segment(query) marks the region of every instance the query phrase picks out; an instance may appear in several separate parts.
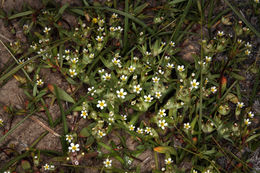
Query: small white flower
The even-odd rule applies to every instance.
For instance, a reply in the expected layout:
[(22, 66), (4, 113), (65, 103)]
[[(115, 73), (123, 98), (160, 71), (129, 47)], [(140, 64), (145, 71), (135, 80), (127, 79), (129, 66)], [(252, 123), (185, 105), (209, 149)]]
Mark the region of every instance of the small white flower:
[(146, 96), (147, 95), (144, 96), (145, 102), (151, 102), (153, 99), (154, 98), (150, 95)]
[(168, 56), (163, 57), (166, 59), (164, 60), (169, 60), (171, 58)]
[(194, 79), (190, 82), (191, 84), (191, 89), (195, 88), (196, 90), (198, 88), (199, 82), (196, 81), (196, 79)]
[(154, 83), (158, 83), (160, 79), (161, 78), (155, 77), (152, 78), (152, 79)]
[(72, 58), (71, 61), (71, 63), (76, 64), (78, 62), (78, 58)]
[(118, 65), (120, 62), (120, 60), (115, 58), (112, 60), (113, 64)]
[(135, 61), (138, 61), (140, 59), (137, 57), (133, 57), (134, 62)]
[(48, 34), (51, 29), (52, 28), (45, 27), (44, 29), (44, 33)]
[(244, 103), (242, 102), (238, 102), (237, 105), (238, 108), (243, 108), (244, 107)]
[(70, 52), (69, 48), (68, 50), (67, 48), (65, 51), (65, 54), (69, 54)]
[(159, 74), (163, 75), (164, 73), (164, 71), (162, 70), (158, 70)]
[(0, 125), (3, 125), (3, 121), (0, 117)]
[(155, 97), (158, 99), (160, 99), (161, 95), (161, 93), (162, 92), (159, 91), (155, 92)]
[(218, 31), (217, 35), (221, 37), (225, 34), (224, 33), (223, 31)]
[(124, 31), (122, 30), (124, 29), (120, 26), (116, 27), (116, 30), (120, 32)]
[(250, 50), (246, 50), (245, 53), (246, 55), (250, 55), (251, 53), (251, 51)]
[(111, 74), (106, 73), (106, 74), (102, 76), (105, 81), (112, 79), (111, 78)]
[(102, 137), (106, 136), (106, 133), (102, 132), (104, 131), (98, 130), (98, 134), (101, 139)]
[(44, 165), (44, 170), (50, 170), (50, 166), (47, 164)]
[(121, 89), (116, 91), (117, 92), (117, 96), (120, 98), (124, 99), (125, 97), (126, 94), (127, 96), (127, 92), (124, 92), (124, 89), (122, 87)]
[(172, 47), (175, 47), (175, 42), (172, 41), (168, 44)]
[(242, 42), (241, 38), (240, 40), (239, 38), (237, 41), (238, 44), (241, 44)]
[(135, 85), (134, 88), (134, 93), (135, 91), (138, 95), (140, 93), (142, 89), (139, 84), (137, 85)]
[(143, 134), (143, 129), (142, 129), (138, 127), (136, 131), (138, 134)]
[(210, 90), (213, 94), (216, 93), (217, 90), (215, 86), (214, 86), (210, 88)]
[(102, 74), (104, 73), (104, 69), (102, 69), (97, 71)]
[(259, 0), (254, 0), (255, 3), (259, 3)]
[(194, 169), (192, 173), (199, 173), (195, 170)]
[(107, 106), (107, 103), (106, 105), (105, 100), (100, 101), (99, 99), (97, 106), (99, 108), (102, 110), (103, 108)]
[[(99, 27), (98, 30), (98, 31), (103, 32), (104, 30), (104, 28), (103, 27)], [(102, 39), (103, 41), (103, 38)]]
[(73, 152), (78, 151), (79, 151), (79, 144), (76, 144), (76, 145), (73, 143), (71, 143), (69, 147), (69, 151)]
[(105, 166), (106, 167), (108, 168), (112, 166), (112, 160), (109, 160), (108, 158), (103, 162)]
[(245, 43), (245, 47), (249, 49), (253, 47), (252, 46), (248, 41), (246, 45)]
[(118, 16), (118, 14), (114, 13), (113, 13), (111, 17), (114, 19), (116, 19)]
[(158, 126), (162, 128), (164, 131), (165, 127), (167, 127), (169, 125), (167, 124), (169, 123), (165, 122), (164, 118), (163, 120), (159, 120), (159, 122)]
[(165, 159), (165, 164), (169, 165), (173, 162), (171, 158), (167, 158), (169, 159)]
[(160, 109), (158, 113), (159, 116), (162, 117), (166, 116), (165, 109)]
[(250, 125), (251, 123), (249, 119), (244, 119), (244, 122), (246, 126)]
[(184, 123), (184, 128), (188, 130), (189, 129), (191, 128), (190, 124), (188, 123)]
[(134, 125), (130, 125), (129, 128), (130, 131), (134, 131), (135, 127)]
[(66, 141), (70, 142), (69, 143), (73, 140), (73, 136), (71, 135), (66, 135)]
[(151, 128), (152, 127), (146, 127), (145, 131), (147, 134), (151, 134), (152, 133)]
[(211, 57), (207, 56), (205, 58), (207, 63), (208, 63), (213, 59)]
[(127, 76), (123, 75), (119, 78), (123, 81), (126, 81), (127, 80)]
[(97, 36), (96, 39), (98, 42), (102, 42), (103, 40), (103, 36)]
[(179, 65), (178, 64), (177, 69), (179, 72), (183, 72), (185, 69), (184, 65)]
[(76, 71), (74, 70), (76, 69), (69, 69), (69, 73), (71, 77), (73, 77), (77, 75)]
[(131, 73), (135, 71), (135, 67), (131, 66), (127, 69), (131, 72)]
[(96, 54), (92, 53), (89, 55), (89, 58), (93, 59), (95, 55)]
[(167, 66), (167, 68), (172, 69), (174, 68), (174, 64), (172, 64), (168, 63)]
[(151, 52), (146, 51), (145, 54), (147, 56), (151, 55)]
[(127, 119), (127, 115), (121, 115), (124, 121), (128, 120)]
[(88, 114), (86, 110), (82, 110), (81, 113), (81, 117), (83, 117), (83, 119), (87, 119), (85, 118), (89, 115)]
[(41, 80), (43, 79), (38, 79), (37, 82), (37, 86), (41, 86), (45, 83)]
[[(251, 110), (248, 114), (249, 119), (250, 118), (253, 118), (254, 116), (254, 115)], [(1, 123), (0, 122), (0, 124), (1, 124)]]

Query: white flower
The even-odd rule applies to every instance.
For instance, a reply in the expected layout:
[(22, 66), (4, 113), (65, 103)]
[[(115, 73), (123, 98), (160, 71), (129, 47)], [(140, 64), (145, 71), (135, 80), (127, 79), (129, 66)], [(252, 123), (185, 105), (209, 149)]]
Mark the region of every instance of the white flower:
[(103, 72), (104, 74), (104, 69), (99, 70), (97, 71), (102, 74)]
[(168, 56), (163, 57), (166, 59), (164, 60), (169, 60), (171, 58)]
[(134, 62), (135, 61), (138, 61), (140, 59), (137, 57), (133, 57)]
[(107, 103), (106, 105), (105, 100), (100, 101), (99, 99), (97, 106), (98, 108), (102, 109), (107, 106)]
[(70, 52), (69, 48), (68, 50), (67, 48), (65, 51), (65, 54), (69, 54)]
[(116, 19), (118, 16), (118, 14), (114, 13), (113, 13), (111, 17), (114, 19)]
[(126, 81), (127, 80), (127, 76), (123, 75), (119, 78), (123, 81)]
[(47, 34), (48, 34), (51, 29), (52, 28), (45, 27), (43, 32)]
[(240, 40), (239, 38), (237, 41), (238, 44), (241, 44), (242, 42), (241, 38)]
[(192, 173), (199, 173), (195, 170), (194, 169)]
[(211, 57), (207, 56), (205, 58), (207, 63), (208, 63), (213, 59)]
[(212, 171), (208, 170), (203, 173), (212, 173), (210, 172)]
[(245, 52), (246, 55), (250, 55), (251, 51), (247, 50)]
[(237, 105), (238, 108), (243, 108), (244, 107), (244, 103), (242, 102), (238, 102)]
[(175, 47), (175, 42), (172, 41), (168, 44), (172, 47)]
[(165, 122), (164, 118), (163, 120), (159, 120), (159, 125), (158, 126), (162, 128), (164, 131), (165, 127), (167, 127), (169, 125), (167, 124), (169, 123)]
[(45, 83), (41, 80), (43, 79), (38, 79), (37, 82), (37, 86), (40, 86), (44, 84)]
[(112, 60), (113, 64), (118, 65), (120, 62), (120, 60), (115, 58)]
[(69, 143), (73, 140), (73, 136), (71, 135), (66, 135), (66, 141), (70, 142)]
[(155, 97), (158, 99), (160, 99), (161, 95), (161, 93), (162, 92), (159, 91), (155, 92)]
[(162, 76), (164, 73), (164, 71), (162, 70), (158, 70), (158, 71)]
[(221, 37), (225, 34), (224, 33), (223, 31), (218, 31), (217, 35)]
[(92, 53), (89, 55), (89, 58), (93, 59), (95, 55), (96, 54)]
[(112, 160), (109, 160), (108, 158), (103, 162), (106, 168), (107, 167), (111, 167), (112, 165)]
[(103, 36), (97, 36), (96, 39), (98, 42), (102, 42), (103, 40)]
[(50, 166), (47, 164), (44, 165), (44, 170), (50, 170)]
[(135, 85), (134, 88), (134, 93), (135, 91), (138, 95), (142, 89), (139, 84), (137, 85)]
[(167, 158), (169, 159), (165, 159), (165, 164), (169, 165), (173, 162), (171, 158)]
[(153, 100), (153, 96), (152, 98), (151, 95), (146, 96), (145, 94), (144, 99), (145, 97), (145, 102), (151, 102)]
[(160, 109), (158, 113), (159, 116), (162, 117), (166, 116), (165, 109)]
[(152, 79), (154, 83), (158, 83), (160, 79), (161, 78), (155, 77), (152, 78)]
[(135, 127), (134, 125), (130, 125), (129, 128), (130, 131), (134, 131)]
[(3, 125), (3, 121), (0, 117), (0, 125)]
[(147, 56), (151, 55), (151, 52), (146, 51), (145, 54)]
[(214, 94), (217, 90), (215, 86), (214, 86), (210, 88), (210, 91)]
[(81, 113), (81, 118), (82, 116), (85, 120), (88, 115), (87, 111), (86, 110), (82, 110)]
[(127, 119), (127, 115), (121, 115), (124, 121), (128, 120)]
[(152, 133), (151, 128), (152, 127), (146, 127), (145, 131), (147, 134), (151, 134)]
[(174, 64), (172, 64), (168, 63), (167, 66), (167, 68), (172, 69), (174, 68)]
[(76, 71), (74, 70), (76, 69), (69, 69), (69, 73), (71, 77), (73, 77), (77, 75)]
[(106, 133), (102, 132), (104, 131), (98, 130), (98, 134), (101, 139), (102, 137), (106, 136)]
[[(254, 116), (254, 114), (250, 111), (248, 114), (248, 116), (249, 118), (253, 118)], [(0, 124), (1, 124), (1, 123), (0, 122)]]
[(250, 125), (251, 123), (249, 119), (244, 119), (244, 122), (246, 126)]
[(112, 32), (114, 32), (116, 30), (115, 27), (111, 27), (108, 29)]
[(71, 143), (68, 149), (70, 149), (68, 150), (72, 152), (79, 151), (79, 144), (76, 144), (76, 145), (73, 143)]
[(124, 92), (124, 89), (122, 87), (121, 89), (116, 91), (117, 92), (117, 96), (120, 98), (124, 99), (125, 97), (126, 94), (127, 96), (127, 92)]
[(138, 127), (136, 131), (138, 134), (142, 134), (143, 133), (143, 129), (142, 129)]
[(112, 79), (111, 78), (111, 74), (106, 73), (106, 74), (102, 76), (105, 81)]
[(136, 67), (131, 66), (127, 69), (131, 72), (134, 72), (135, 68)]
[(78, 58), (72, 58), (71, 61), (71, 63), (76, 64), (78, 62)]
[(191, 84), (191, 89), (195, 88), (196, 90), (198, 88), (199, 82), (196, 81), (196, 79), (194, 79), (190, 82)]
[(178, 64), (177, 69), (179, 72), (183, 72), (185, 69), (184, 65), (179, 65)]
[(184, 128), (188, 130), (189, 129), (191, 128), (190, 124), (188, 123), (184, 123)]
[[(100, 32), (104, 31), (104, 28), (102, 27), (100, 27), (99, 26), (98, 31), (102, 31)], [(103, 41), (103, 38), (102, 39)]]
[(254, 0), (255, 3), (259, 3), (259, 0)]
[(253, 46), (251, 45), (248, 41), (246, 45), (245, 43), (245, 47), (249, 49)]

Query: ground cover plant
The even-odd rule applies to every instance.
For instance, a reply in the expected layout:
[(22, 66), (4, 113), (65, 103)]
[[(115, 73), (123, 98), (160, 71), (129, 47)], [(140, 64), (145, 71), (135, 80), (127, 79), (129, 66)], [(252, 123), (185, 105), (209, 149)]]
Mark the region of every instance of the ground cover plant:
[[(1, 164), (0, 172), (145, 172), (190, 172), (194, 173), (241, 172), (256, 172), (260, 170), (259, 162), (259, 74), (259, 35), (259, 22), (253, 23), (247, 19), (252, 15), (258, 22), (260, 5), (257, 0), (240, 3), (236, 6), (234, 1), (192, 0), (146, 1), (111, 1), (79, 1), (80, 5), (43, 0), (41, 8), (35, 9), (25, 4), (21, 12), (13, 11), (6, 12), (1, 11), (0, 17), (6, 27), (14, 21), (22, 28), (22, 36), (11, 41), (1, 32), (0, 42), (11, 57), (1, 70), (0, 82), (2, 88), (14, 78), (23, 92), (23, 103), (19, 106), (1, 102), (2, 111), (0, 119), (2, 134), (0, 138)], [(8, 139), (18, 137), (12, 135), (29, 120), (38, 127), (44, 128), (42, 132), (36, 136), (22, 149)], [(38, 146), (48, 134), (59, 140), (56, 146), (51, 145), (45, 148)], [(245, 87), (248, 73), (252, 79), (250, 85)], [(251, 9), (244, 15), (242, 7)], [(53, 113), (52, 109), (56, 104), (57, 109)], [(17, 34), (15, 28), (10, 33)]]

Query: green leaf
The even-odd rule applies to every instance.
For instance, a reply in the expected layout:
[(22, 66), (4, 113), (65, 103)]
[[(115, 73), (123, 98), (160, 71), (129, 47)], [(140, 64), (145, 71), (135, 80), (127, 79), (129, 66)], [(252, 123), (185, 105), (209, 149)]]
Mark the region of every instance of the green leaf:
[(247, 143), (256, 138), (260, 136), (260, 134), (256, 134), (254, 135), (253, 135), (248, 138), (247, 137), (246, 143)]
[(111, 152), (114, 152), (114, 150), (109, 146), (101, 142), (98, 142), (98, 146), (99, 145), (104, 148)]
[(174, 155), (177, 156), (177, 152), (173, 147), (167, 146), (158, 146), (160, 147), (155, 147), (154, 150), (155, 151), (159, 153), (165, 153), (163, 154), (169, 153)]
[(87, 127), (86, 127), (84, 128), (83, 128), (80, 132), (79, 136), (82, 137), (88, 137), (92, 134), (90, 134)]
[(30, 10), (30, 11), (23, 12), (19, 13), (13, 15), (8, 18), (9, 20), (14, 19), (20, 17), (26, 16), (31, 14), (34, 12)]
[(25, 170), (29, 170), (31, 167), (30, 163), (28, 163), (30, 162), (26, 160), (22, 160), (21, 163), (22, 168)]
[(231, 72), (230, 75), (236, 79), (239, 80), (245, 80), (245, 77), (240, 75), (233, 72)]
[(68, 3), (64, 4), (59, 10), (58, 13), (55, 17), (54, 20), (57, 21), (58, 21), (58, 20), (62, 15), (64, 12), (69, 6), (69, 4)]
[[(49, 90), (55, 94), (56, 94), (56, 96), (56, 98), (58, 94), (59, 96), (59, 98), (64, 101), (70, 102), (71, 103), (75, 103), (74, 99), (62, 89), (54, 85), (49, 84), (48, 86)], [(57, 93), (55, 93), (54, 88), (56, 87), (57, 89)]]
[(142, 12), (148, 5), (149, 7), (149, 3), (145, 3), (139, 6), (134, 9), (134, 14), (138, 14)]

